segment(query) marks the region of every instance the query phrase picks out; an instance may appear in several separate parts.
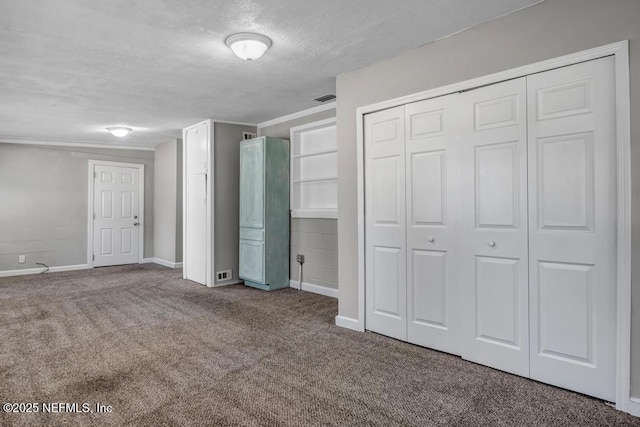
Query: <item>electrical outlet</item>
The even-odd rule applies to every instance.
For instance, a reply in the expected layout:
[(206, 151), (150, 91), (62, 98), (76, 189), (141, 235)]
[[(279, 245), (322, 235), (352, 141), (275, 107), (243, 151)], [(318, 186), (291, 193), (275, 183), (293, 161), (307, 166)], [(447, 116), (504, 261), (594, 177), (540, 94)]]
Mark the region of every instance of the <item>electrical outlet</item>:
[(303, 264), (305, 261), (305, 255), (299, 254), (296, 257), (296, 262)]
[(18, 263), (20, 264), (24, 264), (26, 261), (26, 256), (24, 255), (19, 255)]
[(232, 277), (232, 270), (227, 270), (223, 271), (220, 271), (216, 273), (217, 281), (223, 281), (230, 280)]

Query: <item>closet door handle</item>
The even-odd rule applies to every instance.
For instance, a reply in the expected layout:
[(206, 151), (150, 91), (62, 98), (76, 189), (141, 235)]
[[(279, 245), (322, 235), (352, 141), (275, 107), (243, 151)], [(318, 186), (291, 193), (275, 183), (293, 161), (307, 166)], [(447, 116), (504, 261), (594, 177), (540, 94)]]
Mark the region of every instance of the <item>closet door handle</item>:
[(427, 238), (428, 242), (433, 243), (435, 243), (435, 238), (431, 236)]
[(493, 247), (497, 246), (496, 245), (496, 242), (491, 240), (488, 242), (488, 246)]

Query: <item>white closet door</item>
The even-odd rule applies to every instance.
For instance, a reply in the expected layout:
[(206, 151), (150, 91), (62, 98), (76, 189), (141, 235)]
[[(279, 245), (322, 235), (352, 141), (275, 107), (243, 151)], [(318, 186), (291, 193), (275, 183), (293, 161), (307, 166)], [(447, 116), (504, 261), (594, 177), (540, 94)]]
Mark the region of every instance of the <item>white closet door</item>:
[(616, 224), (614, 59), (609, 57), (533, 75), (528, 78), (529, 158), (530, 293), (531, 309), (531, 378), (611, 401), (615, 401), (616, 311)]
[(456, 230), (458, 210), (458, 176), (459, 172), (457, 153), (458, 136), (457, 122), (459, 93), (405, 105), (406, 153), (407, 266), (407, 325), (408, 341), (420, 345), (459, 355), (459, 331), (455, 324), (457, 299)]
[(407, 340), (406, 309), (406, 260), (405, 177), (404, 106), (365, 115), (365, 207), (366, 295), (366, 329), (402, 340)]
[(461, 352), (463, 358), (519, 375), (529, 376), (527, 209), (526, 83), (524, 77), (462, 93), (460, 97), (461, 111), (461, 223), (459, 242), (462, 335)]

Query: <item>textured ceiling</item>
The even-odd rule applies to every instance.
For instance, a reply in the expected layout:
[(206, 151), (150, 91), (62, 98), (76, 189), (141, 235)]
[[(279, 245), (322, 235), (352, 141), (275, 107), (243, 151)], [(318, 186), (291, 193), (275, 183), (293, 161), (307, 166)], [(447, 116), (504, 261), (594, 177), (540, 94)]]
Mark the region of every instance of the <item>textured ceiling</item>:
[[(541, 0), (252, 0), (101, 0), (0, 0), (0, 139), (25, 139), (151, 146), (181, 135), (181, 128), (207, 118), (256, 123), (319, 105), (313, 98), (335, 91), (335, 78), (338, 74), (359, 68), (536, 3)], [(244, 31), (263, 33), (273, 39), (273, 46), (262, 59), (251, 63), (240, 61), (223, 43), (228, 34)], [(135, 129), (130, 136), (120, 140), (108, 134), (104, 127), (124, 124)]]

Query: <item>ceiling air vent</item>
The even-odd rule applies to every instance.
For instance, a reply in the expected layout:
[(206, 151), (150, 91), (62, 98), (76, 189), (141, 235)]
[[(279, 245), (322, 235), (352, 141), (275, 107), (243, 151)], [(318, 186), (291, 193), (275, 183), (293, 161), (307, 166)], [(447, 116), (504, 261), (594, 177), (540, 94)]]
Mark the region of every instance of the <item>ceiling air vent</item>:
[(336, 99), (336, 96), (332, 94), (327, 94), (314, 99), (314, 100), (322, 103), (330, 101)]

